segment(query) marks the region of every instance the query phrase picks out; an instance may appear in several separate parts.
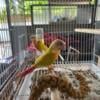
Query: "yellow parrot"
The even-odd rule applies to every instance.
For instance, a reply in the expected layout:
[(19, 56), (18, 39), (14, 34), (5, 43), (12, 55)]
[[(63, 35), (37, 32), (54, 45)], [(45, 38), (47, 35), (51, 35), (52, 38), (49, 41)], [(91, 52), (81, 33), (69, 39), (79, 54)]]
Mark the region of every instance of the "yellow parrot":
[(43, 67), (44, 66), (48, 67), (49, 71), (52, 67), (52, 64), (57, 60), (59, 55), (61, 51), (62, 50), (63, 50), (65, 46), (65, 42), (59, 39), (57, 39), (53, 41), (49, 47), (45, 52), (46, 53), (44, 53), (36, 59), (35, 63), (29, 68), (28, 68), (21, 72), (17, 74), (17, 77), (21, 77), (20, 76), (22, 77), (28, 74), (29, 73), (30, 73), (35, 69), (39, 67)]
[[(38, 40), (37, 41), (36, 36), (32, 36), (31, 39), (31, 40), (35, 45), (35, 46), (39, 51), (43, 53), (47, 51), (48, 47), (44, 44), (44, 40), (42, 39)], [(64, 60), (64, 59), (60, 53), (59, 56), (60, 57), (63, 62)]]
[(37, 40), (36, 47), (39, 51), (43, 53), (44, 52), (49, 48), (44, 44), (42, 40)]

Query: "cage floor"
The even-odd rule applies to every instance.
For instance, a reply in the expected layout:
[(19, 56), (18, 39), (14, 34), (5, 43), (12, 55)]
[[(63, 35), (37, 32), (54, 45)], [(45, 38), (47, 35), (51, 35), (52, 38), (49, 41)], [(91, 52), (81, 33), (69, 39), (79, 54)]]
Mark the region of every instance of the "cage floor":
[[(61, 69), (63, 71), (64, 69), (65, 71), (66, 65), (68, 69), (75, 70), (77, 71), (80, 70), (86, 71), (90, 69), (100, 78), (100, 67), (93, 65), (95, 64), (89, 63), (86, 63), (82, 64), (62, 64), (56, 65), (57, 67), (55, 69), (60, 71)], [(28, 100), (29, 98), (30, 92), (31, 78), (33, 74), (34, 73), (31, 74), (26, 76), (21, 88), (18, 94), (14, 99), (15, 100)], [(96, 87), (98, 90), (98, 87), (100, 87), (99, 83), (98, 85), (94, 84), (93, 87)], [(95, 97), (91, 97), (93, 98), (87, 98), (87, 100), (94, 100), (95, 98)], [(96, 100), (100, 100), (100, 96), (98, 97), (97, 98), (96, 96)], [(76, 100), (74, 99), (67, 99), (70, 100)], [(39, 70), (43, 70), (41, 69), (38, 69), (35, 71)], [(60, 67), (64, 66), (63, 67), (63, 68)], [(92, 96), (92, 92), (91, 95)], [(64, 100), (66, 100), (65, 98)], [(99, 91), (100, 93), (100, 90)]]

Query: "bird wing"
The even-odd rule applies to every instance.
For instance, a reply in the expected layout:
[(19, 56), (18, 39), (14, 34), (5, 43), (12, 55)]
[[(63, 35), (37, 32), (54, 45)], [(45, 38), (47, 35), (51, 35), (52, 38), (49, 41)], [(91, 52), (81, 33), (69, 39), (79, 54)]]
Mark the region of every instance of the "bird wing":
[(41, 41), (37, 41), (37, 49), (42, 52), (43, 52), (47, 51), (48, 47)]
[(50, 65), (56, 61), (54, 60), (57, 60), (59, 55), (58, 52), (54, 53), (55, 52), (47, 52), (37, 58), (35, 61), (35, 65), (40, 66), (38, 67), (42, 66), (46, 66)]

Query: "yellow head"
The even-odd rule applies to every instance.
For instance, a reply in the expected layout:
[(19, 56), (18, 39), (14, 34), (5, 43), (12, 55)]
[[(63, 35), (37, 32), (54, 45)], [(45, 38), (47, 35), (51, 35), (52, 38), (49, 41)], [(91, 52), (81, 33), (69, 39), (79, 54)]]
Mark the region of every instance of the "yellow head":
[(59, 50), (63, 50), (65, 48), (66, 44), (63, 40), (57, 39), (55, 40), (51, 43), (51, 44), (49, 48), (52, 49), (54, 50), (52, 51), (56, 50), (54, 51)]

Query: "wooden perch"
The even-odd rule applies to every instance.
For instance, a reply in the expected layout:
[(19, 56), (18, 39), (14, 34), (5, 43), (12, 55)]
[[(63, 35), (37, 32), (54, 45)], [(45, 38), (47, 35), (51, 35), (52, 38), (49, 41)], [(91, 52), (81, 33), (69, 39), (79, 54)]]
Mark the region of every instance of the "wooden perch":
[(100, 35), (100, 29), (94, 29), (82, 28), (77, 28), (76, 27), (75, 32), (87, 33), (91, 34)]

